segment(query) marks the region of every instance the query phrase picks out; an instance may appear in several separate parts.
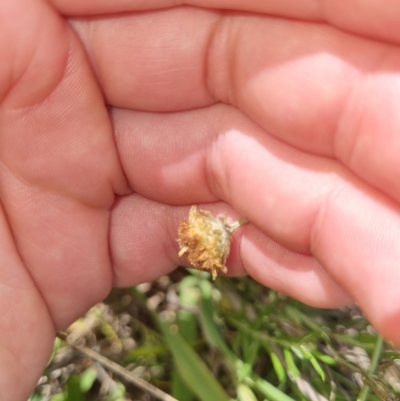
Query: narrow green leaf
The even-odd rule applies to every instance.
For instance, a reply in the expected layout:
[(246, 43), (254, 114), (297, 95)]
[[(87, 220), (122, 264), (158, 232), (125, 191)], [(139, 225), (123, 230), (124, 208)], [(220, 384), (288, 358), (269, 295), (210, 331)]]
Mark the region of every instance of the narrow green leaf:
[(240, 383), (237, 388), (237, 401), (257, 401), (257, 399), (255, 395), (249, 386), (243, 383)]
[(328, 355), (317, 352), (314, 352), (314, 356), (318, 359), (322, 361), (324, 363), (328, 365), (336, 365), (336, 359)]
[(292, 376), (291, 379), (294, 380), (300, 376), (300, 372), (297, 367), (294, 361), (293, 355), (291, 351), (290, 350), (285, 348), (284, 351), (284, 357), (289, 371), (291, 376)]
[(179, 310), (177, 314), (177, 322), (179, 329), (179, 331), (183, 338), (189, 342), (195, 342), (198, 337), (197, 328), (197, 321), (195, 316), (191, 313), (185, 310)]
[(126, 389), (124, 385), (122, 383), (116, 382), (115, 385), (111, 391), (109, 391), (109, 393), (107, 396), (107, 401), (125, 401), (126, 399), (125, 395), (126, 393)]
[(71, 375), (68, 379), (66, 385), (67, 383), (67, 395), (65, 399), (65, 401), (84, 401), (84, 397), (82, 392), (80, 388), (80, 380), (79, 376), (73, 375)]
[(170, 348), (173, 355), (176, 366), (186, 384), (197, 396), (200, 400), (205, 401), (215, 400), (222, 401), (228, 401), (230, 398), (221, 386), (219, 382), (215, 379), (212, 373), (201, 359), (182, 337), (177, 333), (171, 333), (170, 326), (163, 322), (160, 322), (160, 327), (164, 335), (164, 339)]
[(249, 377), (252, 372), (252, 366), (246, 363), (239, 359), (237, 359), (235, 363), (237, 379), (239, 382), (243, 382), (247, 377)]
[(179, 332), (186, 341), (193, 342), (198, 338), (197, 327), (197, 320), (195, 315), (189, 309), (198, 304), (200, 296), (200, 292), (198, 285), (199, 280), (195, 277), (187, 276), (180, 282), (178, 287), (180, 304), (184, 307), (178, 311), (177, 318), (177, 323), (179, 328)]
[(178, 288), (180, 303), (185, 306), (197, 305), (200, 295), (200, 291), (198, 287), (199, 281), (197, 277), (190, 276), (186, 276), (178, 283)]
[(249, 378), (246, 382), (252, 387), (256, 388), (259, 391), (266, 397), (267, 397), (268, 401), (296, 401), (284, 393), (265, 380), (255, 375), (253, 379)]
[(54, 357), (56, 355), (60, 348), (62, 348), (64, 345), (64, 341), (57, 337), (56, 337), (54, 341), (54, 343), (52, 353), (48, 363), (50, 364)]
[[(372, 376), (376, 369), (383, 349), (384, 341), (382, 336), (378, 336), (376, 340), (375, 348), (369, 368), (367, 373)], [(366, 401), (370, 387), (378, 396), (382, 391), (381, 399), (388, 399), (388, 394), (386, 394), (386, 388), (380, 389), (373, 385), (374, 381), (370, 381), (369, 385), (365, 382), (367, 378), (364, 378), (364, 385), (356, 401)]]
[(296, 356), (300, 359), (308, 359), (304, 350), (297, 344), (292, 344), (290, 347), (290, 349), (294, 354)]
[(171, 391), (171, 395), (176, 399), (180, 401), (192, 401), (194, 398), (194, 392), (187, 386), (178, 369), (174, 369), (172, 373)]
[(148, 357), (154, 355), (165, 354), (169, 352), (168, 348), (166, 345), (162, 344), (157, 344), (159, 345), (144, 346), (140, 346), (142, 347), (135, 348), (128, 352), (124, 359), (123, 358), (124, 363), (127, 363), (135, 361), (140, 357)]
[(318, 362), (315, 357), (312, 356), (310, 359), (310, 361), (315, 370), (319, 375), (324, 382), (326, 380), (326, 376), (324, 371), (323, 369)]
[(282, 383), (286, 382), (287, 377), (285, 368), (281, 361), (275, 352), (271, 351), (269, 355), (270, 355), (271, 362), (273, 366), (275, 372), (278, 378), (280, 383)]
[[(184, 309), (180, 309), (177, 314), (177, 324), (180, 334), (184, 340), (190, 343), (194, 343), (198, 339), (197, 320), (194, 314)], [(186, 276), (179, 284), (178, 288), (179, 292), (180, 304), (184, 307), (189, 308), (198, 303), (200, 291), (197, 287), (198, 279), (192, 276)], [(186, 384), (180, 373), (178, 368), (175, 365), (172, 373), (171, 392), (172, 396), (180, 401), (192, 401), (195, 397), (194, 393)]]
[(85, 393), (91, 389), (93, 385), (93, 384), (97, 378), (97, 370), (94, 368), (89, 368), (87, 369), (81, 373), (80, 378), (80, 384), (79, 382), (81, 393)]
[(251, 366), (253, 366), (256, 360), (260, 353), (259, 351), (261, 343), (258, 339), (253, 339), (250, 335), (242, 333), (241, 336), (243, 337), (241, 343), (241, 345), (243, 357), (244, 362), (245, 362)]
[(309, 360), (312, 365), (323, 381), (325, 381), (326, 377), (324, 370), (322, 368), (315, 357), (314, 356), (304, 345), (302, 345), (297, 349), (301, 352), (304, 359)]
[(202, 280), (200, 283), (200, 287), (202, 295), (199, 305), (200, 307), (200, 314), (199, 314), (201, 329), (202, 327), (203, 334), (208, 344), (213, 347), (216, 348), (232, 361), (236, 359), (224, 340), (216, 323), (214, 317), (214, 308), (211, 297), (211, 293), (212, 289), (211, 285), (209, 281)]

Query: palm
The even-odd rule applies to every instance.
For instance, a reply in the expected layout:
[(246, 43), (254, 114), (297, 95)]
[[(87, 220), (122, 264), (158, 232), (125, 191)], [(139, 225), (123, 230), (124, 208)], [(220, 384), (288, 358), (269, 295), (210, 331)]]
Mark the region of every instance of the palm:
[[(229, 263), (232, 274), (247, 272), (261, 282), (314, 305), (329, 307), (356, 300), (386, 337), (396, 340), (399, 297), (397, 281), (400, 185), (397, 179), (400, 120), (393, 109), (399, 95), (396, 69), (400, 60), (400, 53), (396, 47), (350, 35), (321, 24), (269, 18), (260, 14), (224, 14), (216, 11), (187, 8), (73, 20), (67, 23), (46, 5), (12, 3), (0, 13), (20, 15), (22, 23), (16, 27), (13, 21), (1, 25), (2, 37), (12, 37), (17, 51), (10, 54), (9, 44), (0, 44), (1, 59), (11, 61), (0, 71), (2, 104), (0, 110), (0, 189), (2, 209), (0, 229), (2, 293), (0, 308), (3, 316), (0, 373), (0, 381), (16, 380), (23, 365), (29, 373), (17, 396), (13, 385), (0, 387), (13, 389), (13, 400), (25, 397), (47, 360), (55, 330), (66, 326), (109, 291), (111, 285), (130, 285), (153, 279), (178, 265), (176, 237), (177, 222), (187, 214), (188, 205), (207, 203), (202, 207), (234, 217), (245, 216), (252, 222), (236, 238)], [(55, 7), (73, 15), (129, 10), (105, 8), (108, 3), (98, 2), (97, 10), (80, 9), (82, 2), (54, 0)], [(371, 35), (384, 36), (378, 26)], [(363, 33), (368, 32), (363, 24), (356, 28)]]

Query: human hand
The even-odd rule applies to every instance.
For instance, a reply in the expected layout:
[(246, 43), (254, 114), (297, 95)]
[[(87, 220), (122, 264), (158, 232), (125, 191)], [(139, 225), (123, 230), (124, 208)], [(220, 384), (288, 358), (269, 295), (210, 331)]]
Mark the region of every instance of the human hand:
[[(372, 322), (385, 336), (400, 345), (398, 276), (400, 228), (399, 136), (400, 120), (396, 108), (400, 94), (397, 71), (400, 61), (395, 5), (331, 3), (327, 8), (288, 2), (231, 1), (239, 12), (182, 7), (136, 13), (141, 2), (130, 1), (18, 0), (0, 4), (0, 33), (4, 39), (0, 44), (0, 161), (0, 195), (2, 203), (0, 218), (0, 281), (1, 289), (0, 400), (23, 400), (30, 393), (51, 352), (55, 331), (64, 328), (109, 292), (111, 285), (132, 285), (156, 278), (178, 266), (176, 232), (179, 220), (186, 217), (190, 204), (235, 218), (245, 216), (252, 223), (236, 231), (228, 266), (232, 274), (248, 273), (262, 283), (318, 307), (334, 307), (355, 299)], [(191, 2), (198, 7), (224, 7), (224, 0)], [(158, 0), (153, 7), (166, 7), (175, 2)], [(68, 21), (61, 16), (93, 15)]]

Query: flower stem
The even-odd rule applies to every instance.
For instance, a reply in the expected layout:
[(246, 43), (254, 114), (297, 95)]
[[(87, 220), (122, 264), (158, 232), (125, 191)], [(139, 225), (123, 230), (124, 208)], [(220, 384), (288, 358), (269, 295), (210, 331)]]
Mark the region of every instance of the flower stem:
[(243, 225), (248, 223), (248, 220), (244, 218), (241, 219), (231, 224), (227, 224), (226, 227), (228, 232), (231, 234), (237, 229)]

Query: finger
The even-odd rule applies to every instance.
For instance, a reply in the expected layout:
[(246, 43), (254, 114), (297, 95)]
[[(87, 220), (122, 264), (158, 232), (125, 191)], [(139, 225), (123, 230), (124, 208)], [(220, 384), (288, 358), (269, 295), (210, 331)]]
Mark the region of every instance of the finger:
[[(113, 260), (114, 284), (118, 286), (128, 286), (153, 280), (181, 265), (188, 262), (178, 256), (177, 234), (179, 221), (188, 217), (189, 206), (174, 207), (154, 202), (135, 194), (120, 198), (113, 208), (111, 221), (110, 244)], [(287, 250), (271, 240), (252, 225), (237, 230), (233, 236), (231, 251), (227, 264), (229, 273), (235, 275), (247, 273), (252, 275), (262, 283), (310, 304), (322, 307), (330, 307), (342, 305), (350, 301), (349, 297), (326, 273), (314, 258)], [(240, 217), (225, 203), (212, 203), (198, 206), (215, 214), (228, 214), (233, 222)]]
[(112, 115), (116, 144), (127, 179), (134, 191), (156, 201), (173, 204), (190, 204), (198, 202), (213, 202), (221, 199), (232, 205), (244, 216), (249, 219), (273, 239), (287, 247), (300, 252), (309, 253), (311, 228), (320, 207), (336, 188), (340, 188), (348, 179), (356, 185), (363, 185), (344, 170), (340, 164), (329, 159), (307, 154), (278, 141), (265, 133), (262, 129), (233, 107), (220, 104), (208, 108), (178, 113), (148, 113), (114, 109)]
[[(299, 151), (265, 134), (263, 130), (233, 108), (217, 104), (210, 108), (188, 112), (185, 118), (180, 117), (185, 113), (161, 114), (115, 111), (113, 115), (117, 143), (128, 178), (137, 191), (158, 200), (165, 199), (171, 203), (209, 201), (223, 199), (249, 220), (271, 239), (294, 251), (312, 254), (342, 288), (357, 301), (372, 321), (385, 335), (399, 343), (396, 330), (400, 322), (397, 316), (400, 303), (398, 245), (400, 238), (400, 207), (343, 169), (339, 163)], [(187, 190), (181, 191), (186, 185), (193, 190), (193, 197)], [(157, 147), (157, 153), (152, 153), (153, 146)], [(199, 140), (205, 131), (204, 141)]]
[(314, 256), (291, 251), (271, 239), (253, 225), (247, 227), (241, 242), (242, 262), (248, 274), (261, 283), (280, 292), (288, 295), (314, 307), (325, 308), (339, 307), (352, 302), (351, 296), (341, 287), (341, 283), (336, 282)]
[(183, 7), (170, 10), (163, 10), (152, 13), (131, 14), (108, 18), (76, 20), (72, 22), (85, 46), (107, 101), (111, 105), (127, 108), (162, 111), (186, 109), (212, 104), (215, 100), (208, 90), (206, 81), (207, 65), (205, 58), (208, 45), (220, 16), (218, 12)]
[(189, 8), (178, 8), (164, 11), (79, 23), (76, 26), (91, 56), (94, 67), (110, 104), (126, 108), (162, 111), (168, 111), (207, 106), (219, 100), (236, 106), (257, 122), (268, 132), (280, 139), (305, 151), (335, 158), (372, 185), (400, 201), (400, 166), (397, 161), (400, 150), (398, 131), (400, 120), (397, 105), (400, 101), (397, 66), (400, 62), (400, 50), (396, 47), (359, 39), (324, 26), (256, 16), (232, 15), (221, 17), (217, 12), (201, 11)]
[[(13, 52), (1, 46), (0, 51), (10, 52), (10, 57), (0, 57), (3, 61), (0, 79), (0, 88), (7, 87), (0, 109), (0, 198), (20, 256), (47, 304), (57, 329), (68, 325), (92, 305), (108, 293), (111, 283), (111, 271), (108, 250), (108, 231), (109, 209), (114, 199), (114, 191), (123, 192), (124, 180), (115, 149), (108, 115), (100, 92), (79, 42), (70, 27), (55, 14), (46, 3), (17, 1), (1, 7), (9, 13), (4, 24), (0, 24), (0, 36), (9, 38)], [(14, 25), (13, 15), (19, 15), (24, 26)]]
[(22, 262), (15, 247), (11, 233), (2, 208), (0, 208), (0, 330), (1, 334), (0, 351), (0, 399), (5, 400), (26, 400), (37, 382), (42, 371), (46, 365), (51, 352), (55, 331), (49, 312), (44, 301)]
[(195, 0), (189, 1), (159, 0), (150, 2), (123, 0), (111, 2), (104, 0), (93, 0), (82, 2), (78, 0), (51, 0), (52, 4), (64, 14), (76, 16), (81, 15), (128, 12), (171, 7), (183, 4), (206, 8), (236, 10), (314, 21), (322, 21), (348, 31), (374, 38), (398, 42), (400, 41), (400, 36), (398, 28), (400, 22), (399, 3), (394, 0), (387, 1), (384, 6), (377, 0), (366, 3), (361, 1), (349, 3), (345, 1), (305, 1), (299, 2), (291, 0), (282, 1), (278, 0), (261, 1), (254, 0), (250, 1), (238, 0), (229, 1), (223, 0)]

